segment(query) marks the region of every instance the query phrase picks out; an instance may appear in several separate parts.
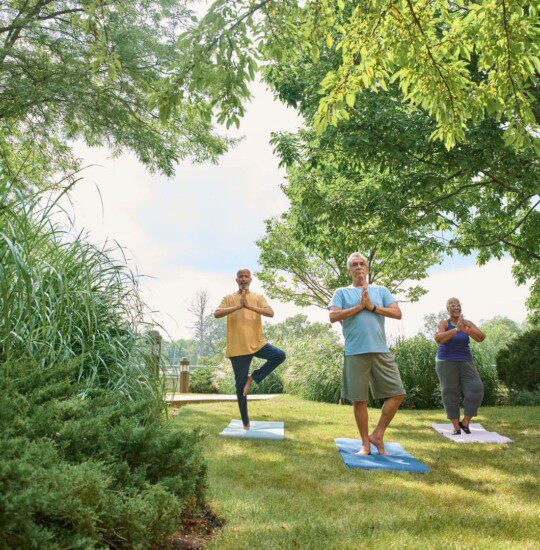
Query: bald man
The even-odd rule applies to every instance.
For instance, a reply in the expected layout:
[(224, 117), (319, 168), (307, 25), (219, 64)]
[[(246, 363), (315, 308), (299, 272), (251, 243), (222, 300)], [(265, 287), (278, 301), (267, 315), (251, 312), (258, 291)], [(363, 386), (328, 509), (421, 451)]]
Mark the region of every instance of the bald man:
[[(238, 285), (238, 292), (225, 296), (214, 314), (216, 318), (227, 316), (227, 344), (226, 355), (231, 361), (234, 373), (238, 404), (243, 424), (245, 430), (251, 429), (247, 408), (247, 395), (253, 380), (258, 384), (285, 360), (286, 356), (282, 350), (266, 342), (263, 337), (261, 316), (273, 317), (274, 313), (264, 297), (248, 291), (252, 280), (250, 269), (240, 269), (237, 273), (236, 281)], [(249, 374), (249, 370), (253, 357), (265, 359), (265, 363), (258, 369)]]

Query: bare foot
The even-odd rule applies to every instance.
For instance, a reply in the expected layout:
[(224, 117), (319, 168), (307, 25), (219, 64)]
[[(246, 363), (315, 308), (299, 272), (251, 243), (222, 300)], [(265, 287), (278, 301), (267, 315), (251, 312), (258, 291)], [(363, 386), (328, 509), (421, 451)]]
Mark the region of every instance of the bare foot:
[(249, 375), (246, 383), (243, 390), (243, 395), (244, 397), (248, 395), (249, 391), (251, 385), (254, 380), (252, 376), (250, 375)]
[(387, 455), (382, 438), (378, 438), (372, 434), (368, 436), (371, 443), (376, 447), (379, 454), (383, 456)]
[(354, 454), (357, 456), (366, 456), (371, 455), (371, 451), (370, 446), (362, 445), (361, 450), (358, 452)]
[(249, 430), (250, 428), (250, 424), (248, 423), (249, 424), (244, 424), (243, 426), (244, 430)]

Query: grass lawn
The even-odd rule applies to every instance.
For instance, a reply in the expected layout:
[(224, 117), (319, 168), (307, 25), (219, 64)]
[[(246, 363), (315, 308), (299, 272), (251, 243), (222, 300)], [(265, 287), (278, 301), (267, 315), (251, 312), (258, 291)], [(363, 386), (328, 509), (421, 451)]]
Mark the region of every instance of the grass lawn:
[[(399, 411), (387, 433), (386, 441), (398, 441), (412, 454), (432, 469), (428, 475), (346, 469), (333, 442), (334, 437), (358, 437), (351, 407), (309, 402), (289, 396), (280, 396), (275, 399), (250, 403), (251, 420), (285, 420), (285, 441), (257, 441), (226, 438), (218, 435), (232, 418), (239, 418), (236, 403), (185, 405), (171, 421), (174, 425), (199, 426), (207, 435), (204, 444), (208, 467), (209, 500), (214, 509), (227, 520), (225, 527), (211, 545), (216, 548), (362, 548), (540, 548), (539, 455), (540, 407), (483, 407), (477, 420), (487, 429), (510, 437), (515, 442), (507, 445), (455, 444), (430, 429), (432, 423), (446, 421), (443, 411)], [(371, 426), (380, 411), (371, 409)]]

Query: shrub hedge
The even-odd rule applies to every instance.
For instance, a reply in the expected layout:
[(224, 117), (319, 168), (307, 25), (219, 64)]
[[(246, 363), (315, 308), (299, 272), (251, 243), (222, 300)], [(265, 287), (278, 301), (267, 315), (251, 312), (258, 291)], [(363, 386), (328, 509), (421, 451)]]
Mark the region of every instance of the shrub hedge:
[[(0, 532), (0, 547), (25, 548), (148, 548), (166, 544), (169, 536), (178, 530), (182, 516), (202, 504), (205, 488), (205, 469), (197, 433), (166, 429), (162, 421), (163, 404), (152, 391), (132, 398), (108, 388), (89, 388), (77, 379), (79, 366), (72, 363), (45, 368), (28, 361), (2, 364), (0, 370)], [(86, 397), (80, 395), (86, 389)]]
[(510, 389), (517, 390), (522, 390), (533, 392), (540, 390), (540, 329), (536, 328), (526, 332), (512, 340), (506, 347), (499, 351), (496, 358), (497, 370), (499, 377)]

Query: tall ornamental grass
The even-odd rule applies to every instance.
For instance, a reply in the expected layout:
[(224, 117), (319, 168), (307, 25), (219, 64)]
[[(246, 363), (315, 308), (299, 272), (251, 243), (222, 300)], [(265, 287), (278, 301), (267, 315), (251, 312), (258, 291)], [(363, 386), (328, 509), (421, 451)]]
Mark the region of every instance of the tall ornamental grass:
[(27, 358), (42, 366), (54, 366), (77, 358), (80, 366), (78, 376), (88, 387), (97, 386), (110, 387), (128, 394), (139, 391), (148, 381), (144, 368), (143, 345), (134, 329), (142, 308), (135, 277), (122, 258), (114, 259), (120, 249), (115, 246), (96, 247), (79, 234), (75, 234), (59, 222), (61, 212), (57, 204), (58, 192), (54, 198), (44, 193), (34, 193), (15, 187), (0, 172), (0, 362)]
[[(341, 392), (343, 359), (343, 346), (337, 340), (336, 335), (328, 331), (318, 335), (316, 339), (309, 341), (304, 340), (290, 341), (287, 350), (288, 358), (283, 376), (285, 392), (310, 400), (332, 403), (339, 402)], [(407, 394), (403, 406), (412, 409), (434, 409), (442, 407), (439, 382), (435, 368), (436, 343), (418, 334), (417, 336), (398, 342), (393, 350)], [(476, 366), (485, 388), (483, 405), (495, 405), (499, 400), (500, 388), (495, 367), (485, 363), (477, 346), (471, 346)], [(380, 406), (382, 401), (373, 400), (370, 395), (369, 406)]]
[(143, 365), (156, 353), (136, 332), (143, 310), (136, 279), (114, 247), (99, 248), (61, 226), (56, 199), (11, 186), (0, 174), (0, 488), (0, 548), (166, 548), (184, 520), (204, 505), (206, 469), (196, 431), (169, 430), (164, 423), (164, 404), (155, 375), (151, 377)]

